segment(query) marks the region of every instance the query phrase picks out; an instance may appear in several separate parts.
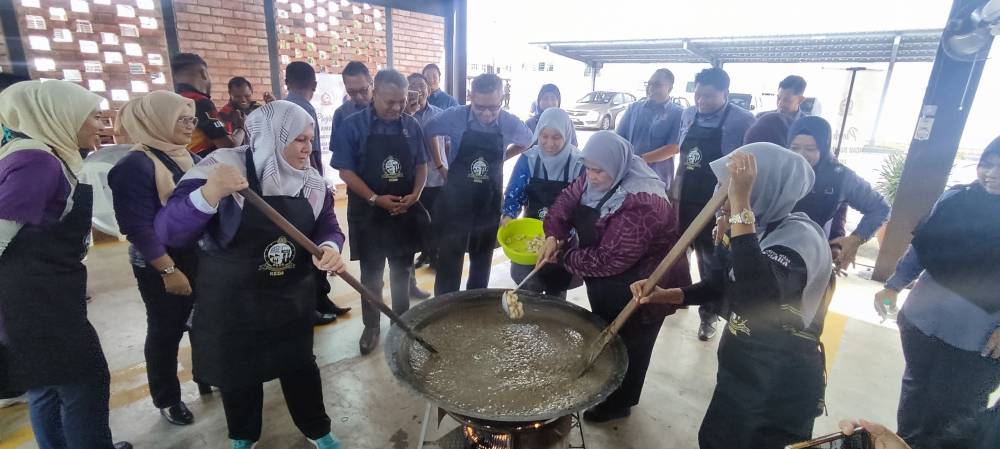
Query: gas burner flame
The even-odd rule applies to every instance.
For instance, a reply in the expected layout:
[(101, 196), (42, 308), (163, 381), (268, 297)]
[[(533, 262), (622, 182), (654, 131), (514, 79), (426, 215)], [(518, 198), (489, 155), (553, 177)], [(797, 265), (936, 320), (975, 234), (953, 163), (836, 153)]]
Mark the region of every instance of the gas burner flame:
[(463, 430), (466, 438), (473, 446), (470, 446), (474, 449), (511, 449), (511, 436), (505, 433), (499, 434), (488, 433), (484, 436), (480, 436), (472, 426), (465, 425)]

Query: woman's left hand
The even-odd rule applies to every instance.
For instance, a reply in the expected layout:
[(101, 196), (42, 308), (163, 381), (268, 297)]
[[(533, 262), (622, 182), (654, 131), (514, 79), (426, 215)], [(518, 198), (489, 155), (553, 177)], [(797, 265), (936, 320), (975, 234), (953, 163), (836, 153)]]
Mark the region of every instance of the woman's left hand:
[(981, 355), (984, 357), (990, 357), (994, 359), (1000, 359), (1000, 328), (997, 328), (992, 334), (987, 343)]
[(757, 169), (755, 157), (751, 154), (744, 151), (736, 151), (730, 157), (727, 166), (730, 175), (729, 196), (731, 201), (738, 200), (749, 203), (750, 196), (754, 182), (757, 176)]
[(344, 272), (346, 268), (340, 253), (337, 249), (326, 246), (321, 247), (324, 256), (321, 259), (314, 256), (312, 258), (315, 266), (321, 270), (330, 273), (340, 273)]

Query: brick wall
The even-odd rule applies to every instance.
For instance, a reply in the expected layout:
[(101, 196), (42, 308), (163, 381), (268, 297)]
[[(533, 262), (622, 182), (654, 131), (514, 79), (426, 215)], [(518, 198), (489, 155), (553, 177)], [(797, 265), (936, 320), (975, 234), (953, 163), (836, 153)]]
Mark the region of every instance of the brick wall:
[[(11, 71), (11, 69), (8, 50), (6, 44), (6, 39), (0, 38), (0, 71), (5, 72)], [(0, 36), (4, 36), (3, 31), (2, 25), (0, 25)]]
[(335, 1), (306, 1), (302, 4), (276, 2), (279, 49), (282, 71), (291, 61), (305, 61), (311, 64), (318, 73), (340, 73), (345, 65), (352, 60), (364, 62), (372, 71), (384, 67), (386, 60), (385, 31), (385, 17), (383, 8), (362, 3), (351, 3), (345, 4)]
[(175, 0), (174, 5), (180, 51), (200, 54), (206, 61), (213, 81), (211, 93), (215, 102), (221, 106), (228, 101), (227, 83), (233, 76), (243, 76), (253, 84), (256, 98), (260, 98), (263, 92), (271, 90), (270, 70), (263, 0)]
[(427, 63), (439, 63), (443, 60), (444, 49), (443, 45), (444, 21), (442, 17), (395, 9), (393, 13), (393, 36), (394, 64), (395, 68), (405, 74), (420, 72)]

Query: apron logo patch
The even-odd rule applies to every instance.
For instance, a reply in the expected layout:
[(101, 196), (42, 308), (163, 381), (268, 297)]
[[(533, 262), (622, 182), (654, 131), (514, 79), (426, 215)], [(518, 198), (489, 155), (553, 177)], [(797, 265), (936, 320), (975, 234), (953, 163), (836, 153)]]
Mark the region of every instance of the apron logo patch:
[(383, 173), (382, 178), (388, 180), (388, 182), (397, 182), (403, 177), (402, 172), (402, 167), (400, 161), (391, 155), (383, 161), (382, 166)]
[(548, 207), (544, 207), (538, 211), (538, 219), (543, 220), (545, 219), (549, 211)]
[(482, 157), (475, 159), (470, 166), (470, 172), (469, 177), (473, 179), (474, 182), (479, 183), (489, 180), (489, 163)]
[(268, 271), (272, 277), (283, 276), (286, 270), (294, 269), (295, 247), (289, 243), (285, 236), (281, 236), (266, 247), (264, 254), (265, 263), (258, 268), (259, 271)]
[(701, 167), (702, 155), (698, 147), (693, 147), (689, 153), (686, 159), (686, 170), (694, 170)]
[(729, 321), (728, 328), (731, 334), (735, 336), (741, 332), (747, 335), (751, 335), (751, 330), (746, 319), (742, 319), (738, 314), (732, 313)]

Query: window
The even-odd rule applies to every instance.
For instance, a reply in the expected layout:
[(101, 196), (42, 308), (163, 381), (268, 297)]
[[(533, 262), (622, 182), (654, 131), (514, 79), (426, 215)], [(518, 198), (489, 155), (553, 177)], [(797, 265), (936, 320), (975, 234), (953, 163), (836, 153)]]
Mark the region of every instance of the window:
[(88, 40), (80, 40), (79, 42), (80, 52), (82, 53), (95, 54), (99, 52), (99, 48), (97, 42)]
[(165, 85), (166, 83), (166, 79), (163, 73), (156, 72), (150, 74), (151, 79), (153, 84), (158, 85)]
[(94, 32), (92, 24), (90, 21), (82, 20), (77, 20), (76, 23), (76, 29), (78, 33), (85, 33), (90, 34)]
[(65, 43), (72, 42), (73, 40), (71, 32), (68, 29), (62, 28), (57, 29), (53, 30), (53, 41), (56, 42)]
[(27, 8), (40, 8), (40, 5), (39, 0), (22, 0), (21, 5)]
[(99, 73), (103, 72), (103, 66), (101, 62), (92, 60), (85, 60), (84, 63), (85, 71), (88, 73)]
[(82, 82), (82, 75), (79, 70), (71, 69), (63, 69), (63, 79), (67, 81), (78, 82)]
[(139, 30), (135, 25), (129, 24), (119, 24), (121, 36), (126, 37), (132, 37), (136, 38), (140, 37)]
[(143, 81), (134, 80), (130, 82), (131, 86), (132, 93), (149, 93), (149, 87), (147, 83)]
[(119, 45), (119, 36), (113, 33), (103, 32), (101, 34), (102, 41), (102, 45), (115, 45), (115, 46)]
[(60, 8), (51, 7), (49, 10), (50, 19), (54, 21), (68, 21), (66, 10), (64, 8)]
[(51, 47), (48, 38), (43, 36), (29, 36), (29, 46), (32, 50), (43, 51), (50, 51)]
[(90, 13), (89, 3), (84, 0), (71, 0), (70, 4), (72, 12), (85, 13)]
[(137, 0), (137, 5), (139, 9), (148, 10), (154, 10), (155, 8), (155, 4), (153, 0)]
[(125, 102), (129, 101), (129, 91), (122, 89), (112, 89), (111, 92), (112, 101), (119, 102)]
[(163, 64), (163, 59), (162, 55), (154, 53), (149, 53), (147, 56), (148, 61), (150, 65), (158, 66), (162, 66)]
[(147, 29), (158, 29), (158, 24), (157, 19), (150, 17), (140, 17), (140, 24), (142, 28)]
[(55, 61), (51, 58), (35, 58), (34, 61), (36, 70), (40, 72), (47, 72), (56, 70), (56, 65)]
[(140, 63), (129, 63), (128, 65), (130, 74), (137, 75), (142, 75), (146, 73), (145, 66)]
[(131, 56), (142, 57), (143, 53), (140, 45), (136, 43), (125, 43), (124, 46), (125, 54)]
[(304, 11), (301, 5), (297, 3), (291, 3), (290, 5), (290, 9), (291, 13), (296, 14), (300, 14)]
[(93, 0), (95, 4), (106, 5), (111, 5), (111, 0)]
[(544, 62), (539, 62), (537, 66), (537, 71), (545, 71), (546, 65), (546, 63)]
[(132, 18), (136, 17), (135, 8), (131, 7), (133, 6), (119, 4), (115, 6), (117, 6), (117, 15), (120, 17), (125, 17)]
[(104, 59), (106, 64), (123, 64), (123, 55), (119, 52), (104, 52)]
[(306, 23), (314, 23), (315, 21), (315, 17), (314, 15), (310, 13), (306, 13), (304, 17)]
[(27, 29), (34, 30), (45, 30), (47, 29), (45, 20), (42, 16), (30, 15), (26, 15), (26, 19)]
[(314, 29), (312, 28), (306, 28), (305, 31), (307, 37), (310, 38), (314, 38), (316, 37), (316, 33)]

